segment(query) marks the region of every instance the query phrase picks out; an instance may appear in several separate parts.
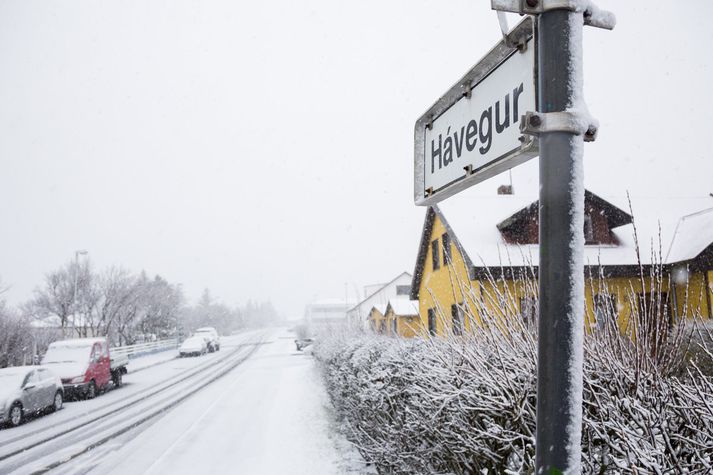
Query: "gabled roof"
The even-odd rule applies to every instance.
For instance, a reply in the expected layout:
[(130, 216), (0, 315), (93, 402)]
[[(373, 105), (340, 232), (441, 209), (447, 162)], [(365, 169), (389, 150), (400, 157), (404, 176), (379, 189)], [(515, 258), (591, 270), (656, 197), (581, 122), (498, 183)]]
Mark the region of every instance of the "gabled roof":
[[(603, 213), (607, 220), (608, 227), (611, 229), (628, 224), (632, 222), (632, 216), (616, 206), (600, 197), (588, 190), (585, 190), (585, 205), (591, 206), (599, 210)], [(536, 220), (539, 212), (539, 199), (535, 199), (533, 202), (501, 221), (496, 226), (498, 230), (503, 231), (519, 225), (525, 220), (534, 218)]]
[(673, 263), (685, 261), (693, 259), (703, 252), (713, 241), (713, 208), (705, 210), (682, 217), (677, 224), (672, 239), (671, 244), (665, 257), (665, 261), (669, 263)]
[[(494, 238), (504, 243), (495, 225), (500, 219), (526, 207), (531, 203), (530, 197), (511, 195), (497, 195), (486, 197), (476, 197), (472, 199), (465, 199), (458, 201), (458, 214), (471, 217), (477, 214), (483, 217), (483, 222), (493, 222), (492, 230), (483, 225), (478, 229), (485, 234), (481, 237), (484, 242)], [(446, 218), (446, 214), (442, 211), (441, 207), (461, 197), (459, 194), (437, 205), (429, 206), (426, 213), (411, 288), (410, 298), (418, 301), (418, 294), (426, 258), (431, 240), (431, 231), (437, 215), (440, 219), (455, 246), (463, 258), (467, 267), (470, 279), (474, 279), (474, 264), (471, 258), (471, 254), (466, 251), (466, 247), (459, 238), (460, 230), (456, 233), (451, 225), (450, 218)], [(460, 222), (460, 216), (456, 216), (456, 221)], [(468, 195), (467, 190), (460, 195)], [(495, 207), (491, 206), (496, 202), (499, 206)], [(493, 216), (501, 218), (493, 220)], [(455, 229), (461, 229), (457, 225)]]
[(348, 312), (355, 310), (375, 295), (382, 291), (386, 287), (390, 285), (400, 278), (405, 275), (410, 277), (412, 275), (405, 271), (395, 277), (385, 284), (381, 285), (378, 289), (374, 291), (366, 297), (361, 301), (348, 310)]
[(395, 316), (417, 316), (419, 313), (419, 304), (417, 300), (411, 300), (403, 298), (390, 299), (386, 309), (387, 314), (390, 307)]
[[(704, 195), (689, 197), (641, 196), (631, 197), (632, 214), (622, 211), (629, 208), (629, 199), (625, 196), (602, 198), (590, 192), (585, 192), (592, 200), (599, 200), (598, 206), (611, 212), (610, 222), (617, 244), (585, 245), (584, 265), (625, 266), (638, 265), (634, 232), (635, 226), (642, 264), (647, 265), (662, 258), (666, 264), (694, 258), (713, 241), (713, 198)], [(473, 280), (476, 268), (520, 267), (537, 266), (539, 262), (539, 246), (535, 244), (507, 244), (498, 228), (513, 223), (517, 217), (537, 210), (538, 197), (534, 195), (506, 195), (480, 196), (467, 190), (427, 209), (412, 283), (411, 298), (417, 299), (425, 260), (432, 237), (431, 232), (436, 216), (441, 219), (449, 235), (463, 256)]]
[(387, 304), (375, 304), (369, 312), (370, 315), (374, 310), (375, 310), (379, 312), (382, 316), (386, 314)]

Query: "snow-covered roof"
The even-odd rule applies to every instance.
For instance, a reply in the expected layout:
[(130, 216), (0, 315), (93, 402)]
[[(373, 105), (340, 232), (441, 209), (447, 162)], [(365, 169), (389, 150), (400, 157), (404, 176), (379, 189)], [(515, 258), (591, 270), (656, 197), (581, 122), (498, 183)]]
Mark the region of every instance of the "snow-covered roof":
[[(523, 245), (506, 243), (497, 227), (504, 220), (537, 201), (538, 197), (534, 195), (510, 195), (476, 196), (466, 191), (444, 201), (434, 208), (441, 216), (475, 267), (514, 266), (539, 265), (538, 244)], [(652, 249), (658, 254), (661, 248), (665, 263), (681, 261), (680, 257), (691, 258), (696, 256), (695, 249), (702, 250), (713, 241), (713, 230), (710, 225), (711, 213), (697, 213), (695, 218), (685, 219), (676, 244), (666, 256), (666, 252), (671, 246), (678, 222), (682, 216), (713, 207), (713, 198), (708, 196), (682, 197), (643, 196), (631, 198), (631, 205), (643, 264), (650, 264), (652, 260)], [(616, 245), (585, 245), (584, 261), (586, 265), (637, 265), (633, 224), (627, 224), (611, 230), (620, 244)], [(602, 199), (623, 210), (630, 210), (626, 196), (609, 196)], [(708, 224), (707, 233), (700, 233), (697, 240), (690, 237), (696, 234), (695, 230)]]
[(386, 312), (387, 304), (375, 304), (372, 308), (372, 310), (376, 310), (382, 315), (384, 315)]
[[(62, 326), (60, 317), (55, 314), (50, 314), (48, 315), (34, 318), (30, 323), (31, 327), (40, 329), (41, 328), (59, 328)], [(87, 320), (84, 315), (70, 315), (66, 316), (65, 325), (68, 328), (77, 328), (86, 326)]]
[(34, 328), (61, 328), (61, 321), (59, 317), (55, 315), (52, 315), (47, 317), (35, 319), (30, 322), (30, 326)]
[(404, 271), (392, 279), (388, 282), (380, 286), (361, 301), (349, 310), (350, 312), (359, 308), (363, 303), (367, 302), (374, 296), (382, 290), (403, 276), (407, 276), (410, 280), (411, 276), (408, 272)]
[(406, 298), (396, 298), (389, 300), (388, 307), (390, 307), (396, 316), (411, 316), (418, 315), (419, 311), (419, 302), (416, 300), (410, 300)]
[(713, 207), (699, 212), (682, 217), (679, 221), (674, 232), (670, 247), (665, 257), (667, 262), (674, 263), (693, 259), (706, 249), (713, 241)]

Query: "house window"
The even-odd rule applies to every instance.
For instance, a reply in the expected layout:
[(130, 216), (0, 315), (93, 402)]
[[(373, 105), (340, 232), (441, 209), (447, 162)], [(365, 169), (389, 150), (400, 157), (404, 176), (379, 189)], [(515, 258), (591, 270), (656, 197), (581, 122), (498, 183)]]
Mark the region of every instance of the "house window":
[(593, 301), (595, 320), (596, 318), (596, 325), (599, 330), (604, 330), (607, 320), (616, 320), (618, 312), (616, 297), (612, 295), (600, 294), (595, 296)]
[(432, 241), (432, 264), (433, 270), (436, 270), (440, 268), (440, 257), (439, 242), (437, 238), (436, 240)]
[(443, 253), (444, 257), (444, 263), (447, 265), (451, 263), (451, 243), (450, 238), (448, 234), (444, 233), (442, 236)]
[(462, 306), (455, 304), (451, 305), (452, 323), (452, 330), (454, 335), (462, 335), (463, 333), (464, 322), (463, 321), (463, 315)]
[(379, 329), (379, 333), (384, 334), (386, 333), (386, 324), (385, 320), (381, 320)]
[(409, 285), (397, 285), (396, 287), (396, 291), (397, 295), (408, 295), (410, 294), (411, 286)]
[(437, 332), (436, 325), (436, 316), (435, 309), (431, 308), (432, 309), (428, 309), (428, 329), (429, 333), (431, 336), (435, 336)]
[(529, 324), (533, 324), (537, 321), (538, 311), (538, 303), (536, 299), (532, 297), (523, 297), (519, 299), (521, 315), (525, 323)]
[(592, 218), (590, 214), (586, 214), (584, 218), (584, 235), (586, 244), (590, 244), (594, 243), (594, 232)]
[(392, 334), (394, 335), (398, 335), (398, 331), (397, 318), (395, 315), (392, 321)]

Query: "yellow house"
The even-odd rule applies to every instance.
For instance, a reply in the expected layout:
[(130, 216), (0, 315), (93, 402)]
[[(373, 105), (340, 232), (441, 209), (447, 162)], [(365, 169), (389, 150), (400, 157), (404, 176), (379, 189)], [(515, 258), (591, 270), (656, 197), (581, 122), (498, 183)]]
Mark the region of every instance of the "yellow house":
[(369, 328), (373, 331), (377, 333), (386, 334), (388, 333), (387, 323), (385, 318), (385, 314), (387, 305), (381, 304), (376, 304), (370, 310), (367, 318)]
[[(412, 284), (411, 300), (418, 300), (422, 334), (458, 334), (472, 329), (486, 313), (490, 318), (518, 316), (524, 323), (535, 322), (537, 313), (538, 217), (538, 197), (509, 195), (477, 196), (469, 190), (427, 209)], [(713, 280), (713, 197), (698, 197), (683, 199), (631, 199), (636, 221), (630, 213), (586, 190), (585, 197), (585, 324), (592, 329), (604, 324), (606, 315), (615, 315), (621, 329), (629, 328), (631, 315), (647, 305), (669, 321), (696, 314), (708, 319), (712, 317)]]
[(390, 300), (386, 308), (385, 316), (386, 326), (388, 329), (388, 334), (392, 336), (399, 336), (409, 338), (421, 333), (421, 321), (419, 317), (419, 302), (401, 298), (396, 298)]

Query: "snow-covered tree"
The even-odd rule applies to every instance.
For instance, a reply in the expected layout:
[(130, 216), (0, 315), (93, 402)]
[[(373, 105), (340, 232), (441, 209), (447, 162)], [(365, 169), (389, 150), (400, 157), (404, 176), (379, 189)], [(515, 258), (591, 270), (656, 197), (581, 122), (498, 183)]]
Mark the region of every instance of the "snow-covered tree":
[(25, 363), (31, 354), (32, 348), (32, 340), (29, 323), (29, 319), (23, 317), (17, 312), (8, 307), (3, 296), (6, 289), (0, 280), (0, 368), (12, 365), (17, 365)]

